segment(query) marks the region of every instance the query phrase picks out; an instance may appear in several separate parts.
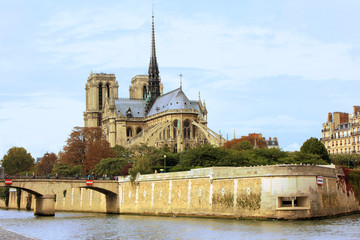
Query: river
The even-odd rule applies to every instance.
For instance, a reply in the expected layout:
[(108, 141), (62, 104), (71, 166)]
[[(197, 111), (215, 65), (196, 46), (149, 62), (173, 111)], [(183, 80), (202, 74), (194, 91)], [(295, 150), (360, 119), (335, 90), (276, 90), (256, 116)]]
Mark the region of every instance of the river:
[(5, 210), (0, 209), (0, 226), (5, 229), (30, 237), (41, 239), (49, 239), (53, 240), (58, 239), (64, 240), (85, 239), (194, 239), (308, 239), (360, 239), (360, 214), (351, 215), (325, 219), (293, 221), (251, 220), (219, 219), (172, 217), (160, 217), (125, 215), (110, 215), (95, 213), (80, 213), (56, 212), (56, 217), (42, 217), (34, 216), (33, 211), (27, 211)]

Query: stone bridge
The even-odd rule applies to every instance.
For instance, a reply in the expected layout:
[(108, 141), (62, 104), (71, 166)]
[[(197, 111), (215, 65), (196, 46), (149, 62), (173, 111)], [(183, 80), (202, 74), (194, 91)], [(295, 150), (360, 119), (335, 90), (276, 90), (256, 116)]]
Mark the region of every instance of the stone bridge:
[(106, 196), (106, 213), (119, 213), (118, 200), (118, 182), (109, 180), (93, 180), (92, 185), (88, 185), (85, 180), (52, 179), (12, 179), (11, 184), (5, 184), (5, 180), (3, 178), (0, 182), (0, 187), (4, 187), (8, 186), (12, 188), (20, 189), (30, 193), (34, 195), (36, 200), (34, 211), (34, 215), (49, 216), (55, 216), (55, 203), (56, 195), (63, 194), (63, 191), (72, 188), (86, 188), (94, 190), (100, 192)]

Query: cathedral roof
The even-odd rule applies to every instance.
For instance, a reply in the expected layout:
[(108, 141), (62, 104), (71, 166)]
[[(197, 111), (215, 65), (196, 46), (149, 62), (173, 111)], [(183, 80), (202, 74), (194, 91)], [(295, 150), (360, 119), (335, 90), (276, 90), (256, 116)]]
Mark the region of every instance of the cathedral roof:
[[(146, 116), (151, 116), (168, 110), (187, 109), (194, 109), (200, 113), (200, 107), (198, 101), (190, 101), (182, 90), (179, 88), (172, 91), (161, 96), (157, 97), (149, 112)], [(146, 102), (142, 99), (131, 99), (121, 98), (119, 99), (115, 99), (115, 103), (116, 111), (117, 115), (121, 114), (123, 117), (130, 116), (136, 118), (142, 118), (146, 117), (145, 108)]]
[(139, 99), (126, 99), (122, 98), (120, 99), (115, 99), (116, 112), (118, 116), (120, 112), (123, 117), (128, 115), (128, 111), (130, 108), (132, 117), (138, 118), (140, 117), (141, 118), (145, 117), (145, 100)]
[(163, 112), (168, 110), (185, 109), (194, 109), (200, 112), (199, 109), (199, 105), (198, 103), (194, 101), (190, 101), (181, 89), (182, 88), (178, 88), (168, 93), (158, 97), (155, 101), (148, 114), (148, 116), (149, 116)]

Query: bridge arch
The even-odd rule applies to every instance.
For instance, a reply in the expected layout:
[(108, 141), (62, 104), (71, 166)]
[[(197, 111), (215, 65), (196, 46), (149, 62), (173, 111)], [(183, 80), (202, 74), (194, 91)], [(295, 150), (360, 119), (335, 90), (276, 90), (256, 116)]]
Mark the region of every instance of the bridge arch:
[(10, 188), (14, 188), (23, 190), (34, 195), (36, 200), (34, 211), (35, 215), (51, 216), (55, 216), (55, 206), (56, 196), (60, 196), (63, 192), (65, 190), (76, 188), (82, 189), (80, 188), (90, 189), (101, 193), (105, 195), (106, 201), (106, 213), (119, 213), (118, 198), (118, 182), (116, 181), (94, 180), (93, 185), (87, 185), (85, 180), (44, 179), (14, 179), (11, 185), (6, 185), (4, 180), (0, 180), (0, 187), (4, 187), (9, 186)]

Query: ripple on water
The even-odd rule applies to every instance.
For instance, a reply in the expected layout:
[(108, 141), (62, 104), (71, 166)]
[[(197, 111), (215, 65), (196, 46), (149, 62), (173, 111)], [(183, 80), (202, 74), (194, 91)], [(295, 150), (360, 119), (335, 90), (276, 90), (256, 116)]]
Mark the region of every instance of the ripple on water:
[(268, 221), (221, 219), (189, 218), (159, 217), (124, 215), (112, 215), (89, 213), (71, 213), (57, 212), (55, 217), (35, 217), (32, 212), (8, 210), (0, 210), (0, 226), (15, 232), (40, 239), (139, 239), (294, 239), (298, 240), (303, 239), (358, 239), (360, 232), (358, 228), (360, 224), (360, 214), (327, 219), (298, 221)]

